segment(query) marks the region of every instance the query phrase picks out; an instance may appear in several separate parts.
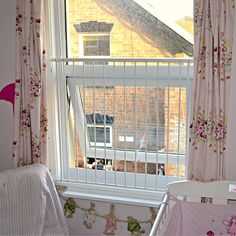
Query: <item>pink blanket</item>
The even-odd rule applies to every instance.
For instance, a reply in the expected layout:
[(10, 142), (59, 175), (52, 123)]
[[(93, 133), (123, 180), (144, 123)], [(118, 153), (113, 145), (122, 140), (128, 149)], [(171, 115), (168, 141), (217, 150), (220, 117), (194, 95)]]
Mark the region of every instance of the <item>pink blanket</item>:
[(236, 205), (223, 205), (207, 203), (196, 203), (192, 202), (180, 201), (176, 199), (176, 202), (169, 214), (167, 221), (160, 235), (166, 235), (164, 236), (175, 235), (182, 235), (191, 236), (202, 235), (200, 236), (208, 235), (212, 236), (221, 235), (236, 235)]

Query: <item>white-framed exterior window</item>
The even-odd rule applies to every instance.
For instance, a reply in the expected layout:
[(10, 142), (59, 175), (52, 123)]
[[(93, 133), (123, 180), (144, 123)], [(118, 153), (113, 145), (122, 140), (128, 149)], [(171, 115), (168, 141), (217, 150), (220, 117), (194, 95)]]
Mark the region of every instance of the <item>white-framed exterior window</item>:
[[(168, 150), (170, 143), (170, 137), (168, 129), (170, 125), (168, 121), (166, 125), (167, 131), (167, 150), (163, 152), (158, 150), (158, 144), (156, 151), (149, 150), (146, 144), (142, 150), (138, 148), (129, 150), (126, 145), (123, 149), (117, 148), (115, 137), (113, 140), (113, 148), (108, 148), (105, 143), (104, 147), (100, 147), (94, 142), (93, 148), (90, 144), (88, 132), (88, 126), (85, 115), (86, 107), (84, 89), (109, 88), (123, 87), (144, 88), (166, 88), (167, 94), (170, 93), (171, 88), (175, 88), (179, 90), (179, 97), (181, 97), (181, 91), (186, 91), (186, 106), (185, 127), (188, 127), (188, 119), (190, 99), (191, 84), (193, 72), (191, 59), (100, 59), (110, 63), (94, 64), (88, 64), (84, 63), (87, 59), (59, 59), (52, 62), (56, 67), (61, 69), (58, 80), (59, 84), (64, 88), (59, 96), (61, 111), (60, 116), (64, 116), (68, 120), (68, 104), (66, 92), (66, 86), (70, 87), (69, 88), (71, 100), (75, 115), (75, 131), (80, 143), (80, 149), (85, 161), (89, 158), (100, 159), (112, 161), (113, 165), (118, 161), (124, 162), (124, 168), (121, 172), (117, 170), (113, 171), (103, 171), (81, 167), (76, 167), (69, 164), (69, 149), (66, 145), (70, 140), (66, 134), (68, 133), (68, 127), (65, 123), (61, 124), (63, 136), (60, 138), (65, 140), (63, 150), (68, 150), (61, 158), (63, 165), (62, 179), (79, 183), (118, 187), (124, 187), (128, 189), (158, 190), (165, 187), (167, 183), (184, 178), (179, 173), (178, 167), (174, 176), (170, 176), (167, 169), (160, 173), (160, 164), (164, 166), (172, 165), (177, 166), (186, 166), (186, 152), (181, 153), (178, 148), (174, 154)], [(144, 166), (144, 173), (139, 173), (136, 168), (135, 171), (127, 171), (125, 163), (131, 162), (137, 165), (142, 162)], [(182, 138), (180, 130), (181, 126), (180, 121), (177, 124), (176, 142), (180, 143)], [(156, 165), (156, 174), (150, 174), (148, 171), (148, 165)], [(117, 132), (117, 121), (114, 117), (113, 132)], [(154, 109), (146, 103), (145, 109), (146, 113)], [(184, 128), (184, 134), (186, 145), (188, 138), (187, 128)], [(137, 141), (137, 128), (134, 127), (134, 140)], [(170, 97), (168, 94), (167, 105), (171, 105)], [(144, 122), (144, 128), (148, 129), (148, 124)], [(124, 136), (127, 136), (127, 127), (124, 131)], [(124, 117), (124, 125), (128, 118)], [(108, 124), (104, 123), (103, 127), (106, 128)], [(155, 110), (158, 114), (158, 105)], [(149, 95), (146, 90), (145, 96)], [(181, 101), (179, 101), (179, 108), (181, 105)], [(180, 115), (175, 115), (179, 119)], [(93, 127), (97, 126), (94, 122)], [(139, 111), (136, 110), (136, 116)], [(77, 62), (83, 63), (78, 65)], [(128, 94), (122, 96), (127, 97)], [(104, 114), (107, 114), (105, 109)], [(97, 101), (93, 98), (95, 103)]]
[(110, 33), (80, 33), (79, 36), (79, 57), (84, 58), (109, 58), (110, 56), (111, 41), (110, 40)]
[[(60, 176), (56, 179), (64, 184), (78, 190), (84, 189), (86, 198), (94, 189), (103, 194), (103, 201), (111, 193), (121, 197), (129, 196), (129, 192), (134, 190), (134, 197), (130, 201), (133, 205), (135, 198), (142, 196), (145, 198), (152, 196), (156, 200), (157, 194), (156, 189), (165, 188), (167, 183), (177, 180), (181, 178), (177, 172), (177, 176), (168, 176), (167, 171), (161, 171), (161, 167), (164, 167), (169, 164), (182, 165), (186, 166), (186, 153), (183, 154), (177, 151), (176, 153), (156, 151), (151, 152), (146, 148), (143, 150), (124, 150), (117, 149), (114, 145), (115, 141), (113, 138), (113, 149), (105, 147), (90, 146), (88, 132), (82, 100), (83, 95), (79, 89), (88, 86), (92, 87), (139, 86), (146, 86), (162, 88), (167, 88), (168, 92), (172, 87), (180, 90), (186, 89), (187, 98), (186, 127), (188, 126), (189, 107), (191, 94), (191, 83), (193, 75), (192, 60), (170, 59), (142, 59), (142, 61), (135, 59), (106, 59), (98, 65), (92, 58), (84, 58), (79, 60), (66, 58), (65, 48), (66, 42), (62, 27), (65, 21), (64, 16), (64, 0), (59, 1), (54, 1), (53, 12), (53, 18), (57, 19), (53, 23), (53, 28), (54, 38), (52, 47), (55, 52), (51, 55), (57, 59), (51, 59), (48, 68), (51, 68), (52, 76), (55, 83), (58, 113), (56, 115), (58, 122), (59, 135), (58, 140), (58, 163)], [(73, 104), (74, 113), (78, 115), (73, 121), (77, 127), (76, 132), (77, 136), (80, 141), (81, 152), (84, 157), (92, 157), (114, 161), (132, 161), (138, 164), (139, 162), (154, 163), (157, 167), (157, 174), (148, 174), (146, 169), (145, 173), (116, 171), (99, 171), (95, 169), (89, 169), (79, 166), (78, 168), (71, 164), (69, 159), (70, 153), (70, 142), (68, 122), (68, 101), (67, 86), (70, 86), (71, 102)], [(178, 132), (175, 138), (177, 144), (181, 138)], [(179, 66), (172, 66), (171, 63), (175, 63), (180, 62)], [(187, 129), (185, 129), (186, 143), (188, 139)], [(122, 136), (127, 137), (125, 129)], [(57, 38), (58, 31), (62, 37)], [(112, 127), (115, 132), (115, 123)], [(151, 189), (155, 191), (151, 195)], [(134, 66), (125, 67), (130, 64)], [(180, 123), (176, 126), (181, 127)], [(66, 39), (70, 40), (70, 36)], [(93, 57), (97, 60), (96, 56)]]
[(112, 147), (112, 126), (108, 126), (104, 127), (104, 125), (100, 125), (94, 124), (96, 125), (88, 124), (87, 127), (88, 129), (90, 146), (94, 147), (95, 146), (100, 147), (104, 147), (104, 146), (108, 147)]

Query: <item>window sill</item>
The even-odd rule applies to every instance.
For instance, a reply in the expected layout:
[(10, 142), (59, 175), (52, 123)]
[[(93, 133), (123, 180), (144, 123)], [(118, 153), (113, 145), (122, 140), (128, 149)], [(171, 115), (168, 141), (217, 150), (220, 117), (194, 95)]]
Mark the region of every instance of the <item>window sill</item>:
[(68, 182), (59, 181), (55, 181), (55, 185), (60, 188), (64, 187), (64, 190), (60, 190), (60, 194), (64, 197), (70, 197), (88, 200), (107, 202), (110, 202), (120, 204), (126, 204), (138, 206), (151, 207), (157, 207), (161, 202), (164, 195), (164, 191), (154, 191), (139, 189), (133, 189), (118, 187), (87, 184)]

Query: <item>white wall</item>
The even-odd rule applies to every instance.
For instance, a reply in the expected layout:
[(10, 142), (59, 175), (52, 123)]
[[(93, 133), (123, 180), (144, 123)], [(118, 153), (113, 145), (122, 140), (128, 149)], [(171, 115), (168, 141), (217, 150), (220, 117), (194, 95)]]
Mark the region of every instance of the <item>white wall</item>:
[[(15, 18), (16, 0), (0, 0), (0, 53), (0, 90), (5, 86), (10, 83), (14, 82), (15, 76), (14, 72), (15, 64)], [(10, 103), (4, 101), (0, 101), (0, 170), (6, 169), (11, 167), (12, 140), (13, 134), (13, 116), (12, 107)]]

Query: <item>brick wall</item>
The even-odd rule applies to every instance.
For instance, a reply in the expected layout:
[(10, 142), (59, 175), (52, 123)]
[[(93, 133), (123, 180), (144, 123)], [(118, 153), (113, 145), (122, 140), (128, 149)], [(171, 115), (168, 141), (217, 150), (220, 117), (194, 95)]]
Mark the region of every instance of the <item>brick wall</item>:
[[(86, 114), (89, 113), (96, 113), (107, 114), (115, 117), (115, 121), (116, 135), (113, 134), (114, 145), (116, 148), (139, 149), (146, 149), (152, 151), (156, 151), (157, 149), (155, 141), (155, 131), (158, 131), (159, 135), (158, 142), (158, 150), (173, 152), (185, 153), (186, 133), (186, 89), (184, 88), (156, 89), (150, 88), (145, 91), (145, 88), (137, 88), (136, 93), (137, 93), (135, 102), (135, 92), (134, 88), (126, 88), (126, 97), (124, 102), (124, 87), (117, 87), (113, 88), (96, 88), (94, 93), (92, 88), (88, 88), (80, 92), (83, 94), (85, 91), (85, 102), (83, 101)], [(119, 136), (124, 135), (126, 131), (126, 135), (133, 136), (136, 138), (136, 142), (130, 143), (119, 142)], [(145, 147), (141, 148), (140, 146), (140, 142), (144, 137)], [(114, 95), (117, 101), (114, 103)], [(137, 126), (135, 126), (135, 121), (137, 121)], [(123, 125), (126, 121), (126, 126)], [(136, 137), (135, 134), (135, 128), (136, 130)]]
[[(139, 173), (143, 174), (146, 173), (151, 175), (155, 175), (158, 174), (158, 168), (155, 163), (149, 163), (145, 164), (144, 162), (137, 162), (137, 163), (130, 161), (126, 161), (126, 171), (128, 172)], [(165, 175), (172, 176), (176, 176), (179, 174), (180, 177), (184, 177), (185, 175), (185, 167), (182, 165), (179, 166), (179, 173), (177, 173), (177, 166), (173, 164), (168, 164), (168, 167), (166, 164), (164, 170), (165, 171)], [(116, 161), (116, 162), (114, 165), (114, 170), (121, 171), (125, 171), (125, 165), (124, 161)]]
[[(164, 148), (164, 101), (164, 89), (156, 89), (150, 88), (146, 90), (145, 88), (137, 88), (135, 93), (135, 89), (131, 87), (125, 88), (125, 100), (124, 97), (124, 87), (116, 87), (114, 88), (96, 88), (94, 93), (92, 88), (85, 89), (85, 101), (83, 101), (84, 107), (86, 114), (91, 113), (96, 113), (107, 114), (115, 117), (115, 122), (113, 125), (113, 130), (116, 129), (113, 133), (113, 139), (114, 141), (113, 146), (119, 149), (146, 149), (152, 151), (160, 150)], [(134, 137), (134, 142), (126, 142), (119, 141), (119, 136), (125, 136), (125, 135)], [(158, 131), (159, 135), (158, 142), (158, 149), (156, 145), (157, 139), (156, 135)], [(159, 111), (157, 115), (157, 105)], [(94, 100), (96, 104), (92, 104)], [(80, 94), (84, 93), (82, 90)]]
[[(174, 152), (185, 153), (186, 143), (186, 104), (187, 100), (186, 95), (186, 89), (184, 88), (170, 88), (169, 90), (165, 88), (165, 144), (165, 149), (169, 151), (170, 152)], [(170, 98), (169, 101), (169, 110), (168, 107), (168, 94)], [(168, 138), (168, 134), (169, 132), (169, 136)]]

